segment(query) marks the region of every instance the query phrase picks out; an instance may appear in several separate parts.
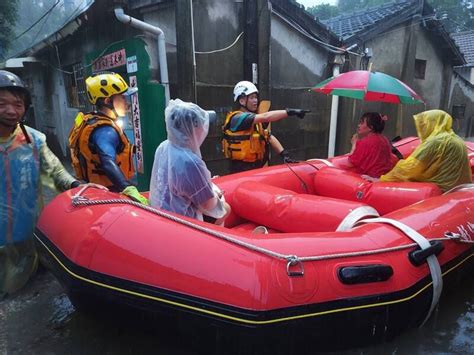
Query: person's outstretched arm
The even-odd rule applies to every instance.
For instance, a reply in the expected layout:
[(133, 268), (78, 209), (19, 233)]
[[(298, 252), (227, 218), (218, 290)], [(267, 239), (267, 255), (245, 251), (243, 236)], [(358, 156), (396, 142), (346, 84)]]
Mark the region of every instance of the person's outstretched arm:
[(46, 175), (52, 179), (56, 188), (61, 191), (64, 191), (77, 186), (81, 183), (68, 173), (60, 161), (57, 157), (49, 148), (45, 141), (41, 146), (39, 153), (40, 159), (40, 166), (42, 174)]

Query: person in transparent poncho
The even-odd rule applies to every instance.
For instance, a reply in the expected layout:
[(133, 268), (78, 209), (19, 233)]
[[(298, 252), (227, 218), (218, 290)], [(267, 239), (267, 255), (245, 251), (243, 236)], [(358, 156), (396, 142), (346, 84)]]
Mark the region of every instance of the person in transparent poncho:
[(215, 224), (223, 224), (225, 218), (230, 211), (230, 207), (223, 198), (223, 194), (217, 186), (211, 182), (211, 175), (201, 156), (200, 147), (209, 132), (209, 114), (197, 105), (176, 99), (171, 100), (165, 111), (165, 119), (168, 139), (160, 144), (155, 153), (150, 186), (150, 205), (203, 221), (203, 215), (208, 216), (215, 220)]

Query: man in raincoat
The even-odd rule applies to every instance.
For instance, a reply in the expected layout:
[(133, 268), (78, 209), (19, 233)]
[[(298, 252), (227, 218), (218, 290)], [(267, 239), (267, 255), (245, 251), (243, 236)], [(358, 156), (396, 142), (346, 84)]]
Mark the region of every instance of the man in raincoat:
[(414, 115), (415, 124), (421, 143), (407, 159), (400, 160), (392, 170), (386, 174), (381, 176), (380, 181), (407, 181), (430, 182), (436, 183), (442, 191), (447, 191), (458, 185), (472, 182), (472, 178), (470, 166), (467, 153), (467, 149), (462, 139), (455, 134), (452, 129), (452, 117), (447, 113), (441, 110), (431, 110)]
[(44, 134), (23, 124), (24, 115), (31, 102), (30, 94), (19, 77), (8, 71), (0, 70), (0, 246), (0, 299), (20, 289), (35, 271), (38, 262), (33, 239), (33, 231), (42, 203), (41, 182), (48, 178), (52, 179), (56, 188), (63, 191), (77, 186), (81, 183), (74, 179), (64, 168), (58, 159), (48, 148)]
[(203, 216), (211, 217), (216, 224), (221, 224), (230, 211), (230, 207), (225, 201), (219, 188), (211, 182), (211, 175), (201, 156), (200, 147), (208, 133), (209, 125), (209, 113), (193, 103), (185, 102), (178, 99), (171, 100), (165, 111), (165, 120), (168, 139), (160, 144), (156, 151), (152, 172), (150, 187), (150, 205), (203, 221)]

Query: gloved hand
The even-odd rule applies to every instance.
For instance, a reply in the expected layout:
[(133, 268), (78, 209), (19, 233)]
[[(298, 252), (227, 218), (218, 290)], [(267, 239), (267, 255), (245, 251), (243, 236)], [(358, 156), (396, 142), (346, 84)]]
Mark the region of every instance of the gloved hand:
[(288, 116), (296, 116), (302, 119), (305, 117), (305, 114), (311, 112), (310, 110), (298, 109), (286, 108), (286, 113), (287, 111)]
[(139, 193), (139, 192), (135, 186), (129, 186), (125, 188), (121, 193), (129, 197), (133, 200), (137, 202), (139, 202), (145, 205), (149, 205), (148, 199)]
[(284, 150), (280, 152), (280, 155), (283, 159), (284, 163), (298, 163), (298, 161), (291, 158), (289, 155), (288, 151), (284, 149)]

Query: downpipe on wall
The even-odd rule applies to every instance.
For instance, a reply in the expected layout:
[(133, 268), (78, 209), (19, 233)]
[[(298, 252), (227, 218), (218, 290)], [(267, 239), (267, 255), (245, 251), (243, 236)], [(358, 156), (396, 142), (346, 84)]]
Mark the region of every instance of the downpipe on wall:
[(164, 32), (160, 28), (132, 17), (128, 15), (126, 15), (121, 7), (114, 8), (116, 18), (121, 22), (132, 26), (139, 29), (157, 36), (158, 51), (158, 55), (160, 71), (160, 76), (161, 82), (164, 86), (165, 90), (165, 107), (167, 106), (170, 99), (169, 81), (168, 74), (168, 70), (166, 52), (166, 48)]

